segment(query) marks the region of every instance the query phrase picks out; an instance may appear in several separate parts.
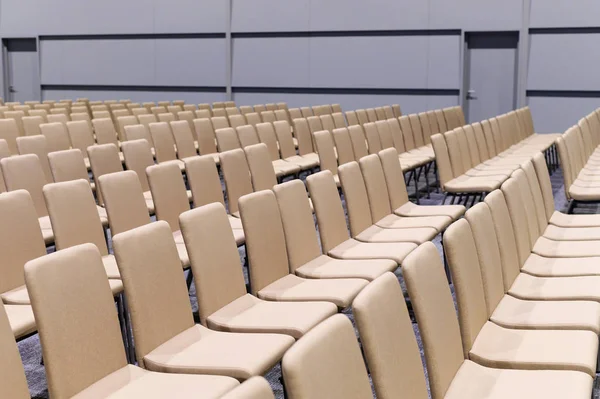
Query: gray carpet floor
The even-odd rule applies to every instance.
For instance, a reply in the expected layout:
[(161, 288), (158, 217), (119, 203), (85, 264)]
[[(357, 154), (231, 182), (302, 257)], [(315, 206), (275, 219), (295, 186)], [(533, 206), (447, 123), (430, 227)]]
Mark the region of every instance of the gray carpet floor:
[[(47, 386), (44, 366), (40, 364), (41, 356), (41, 349), (39, 340), (37, 334), (18, 343), (25, 370), (32, 398), (48, 398)], [(556, 209), (562, 211), (566, 211), (568, 205), (565, 196), (561, 171), (559, 170), (552, 175), (552, 182)], [(277, 398), (283, 398), (283, 390), (280, 382), (281, 374), (281, 368), (277, 366), (269, 372), (266, 376), (272, 387), (275, 393)], [(421, 198), (421, 204), (428, 205), (439, 205), (443, 200), (443, 195), (439, 193), (431, 193), (430, 198)], [(600, 210), (595, 206), (589, 207), (581, 207), (576, 209), (575, 213), (599, 213)], [(414, 330), (421, 353), (423, 364), (425, 364), (423, 354), (422, 344), (417, 325), (413, 324)], [(593, 395), (593, 399), (600, 399), (600, 380), (596, 378)], [(197, 307), (194, 285), (190, 291), (190, 300), (195, 312)], [(442, 255), (441, 240), (439, 235), (434, 242)], [(245, 254), (245, 250), (243, 246), (239, 249), (240, 255), (240, 259), (244, 260)], [(344, 313), (353, 321), (352, 311), (347, 309)], [(403, 279), (400, 270), (397, 274), (402, 286), (404, 287)], [(410, 186), (409, 193), (414, 194), (414, 187)], [(432, 175), (430, 181), (434, 181)]]

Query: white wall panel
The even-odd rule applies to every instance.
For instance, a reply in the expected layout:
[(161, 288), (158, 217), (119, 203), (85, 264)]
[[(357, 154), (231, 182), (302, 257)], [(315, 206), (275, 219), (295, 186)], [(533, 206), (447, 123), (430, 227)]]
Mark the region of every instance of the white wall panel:
[(288, 31), (308, 31), (310, 28), (310, 0), (294, 0), (292, 7), (289, 1), (275, 0), (232, 0), (232, 32), (265, 32)]
[(530, 25), (532, 28), (549, 27), (580, 27), (599, 26), (600, 4), (599, 0), (532, 0)]
[(163, 92), (141, 91), (133, 91), (129, 92), (123, 91), (105, 91), (65, 90), (45, 90), (42, 94), (44, 100), (74, 99), (80, 97), (86, 97), (93, 101), (98, 100), (130, 99), (134, 102), (156, 101), (169, 100), (183, 100), (187, 102), (196, 104), (201, 103), (211, 103), (215, 101), (225, 101), (225, 93), (197, 92)]
[[(509, 30), (519, 30), (521, 27), (522, 5), (524, 0), (454, 0), (450, 1), (446, 0), (429, 0), (429, 4), (430, 16), (428, 24), (428, 29), (462, 29), (466, 31), (486, 31)], [(546, 0), (541, 0), (551, 3)]]
[(310, 86), (309, 71), (310, 54), (309, 49), (309, 38), (235, 38), (233, 42), (233, 86), (297, 87), (306, 87)]
[(539, 34), (531, 36), (531, 47), (527, 89), (532, 90), (552, 89), (557, 90), (600, 90), (600, 75), (597, 70), (600, 63), (600, 34)]
[(317, 31), (344, 30), (394, 30), (417, 29), (427, 29), (429, 16), (428, 15), (429, 1), (419, 0), (311, 0), (310, 17), (310, 29)]
[[(222, 32), (226, 31), (227, 9), (226, 0), (153, 0), (154, 4), (154, 33), (189, 33)], [(121, 4), (132, 0), (121, 1)]]
[(578, 120), (597, 108), (600, 103), (600, 99), (596, 98), (568, 98), (546, 97), (529, 97), (528, 100), (534, 121), (534, 128), (537, 133), (563, 133), (567, 129), (577, 123)]
[(225, 68), (226, 64), (225, 39), (157, 39), (155, 49), (156, 75), (154, 84), (159, 85), (186, 86), (226, 86)]

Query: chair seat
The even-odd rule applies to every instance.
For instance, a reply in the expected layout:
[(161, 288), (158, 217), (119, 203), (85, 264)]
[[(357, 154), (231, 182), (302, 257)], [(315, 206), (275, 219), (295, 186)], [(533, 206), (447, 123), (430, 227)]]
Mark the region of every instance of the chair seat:
[(580, 201), (600, 201), (600, 185), (595, 185), (595, 187), (591, 185), (581, 186), (577, 179), (569, 188), (568, 192), (570, 197), (575, 200)]
[(555, 241), (541, 236), (536, 242), (533, 248), (532, 252), (545, 257), (589, 257), (600, 256), (600, 242), (596, 241)]
[(524, 272), (534, 276), (547, 277), (561, 277), (584, 276), (600, 276), (600, 257), (568, 258), (548, 258), (540, 256), (536, 254), (531, 254), (521, 269)]
[(16, 340), (35, 332), (37, 329), (32, 307), (28, 305), (4, 305), (13, 334)]
[(518, 298), (529, 300), (578, 300), (595, 301), (600, 302), (600, 276), (550, 277), (535, 277), (521, 272), (515, 280), (508, 293)]
[(42, 231), (42, 235), (46, 246), (54, 244), (54, 234), (52, 229), (51, 222), (49, 216), (38, 217), (39, 224)]
[(285, 161), (292, 163), (299, 166), (301, 170), (307, 170), (312, 169), (318, 166), (319, 164), (319, 160), (314, 158), (315, 157), (305, 157), (297, 155), (291, 157), (285, 158)]
[(600, 334), (600, 303), (589, 301), (544, 301), (522, 300), (506, 294), (497, 306), (490, 318), (491, 321), (503, 327), (520, 329), (585, 330)]
[(435, 229), (438, 233), (446, 229), (453, 221), (450, 217), (442, 216), (403, 217), (394, 214), (389, 214), (375, 223), (379, 227), (391, 229), (400, 229), (407, 228), (411, 229), (416, 228), (426, 227)]
[(25, 285), (21, 286), (13, 289), (0, 294), (0, 298), (4, 304), (20, 305), (30, 305), (30, 300), (27, 289)]
[(369, 283), (363, 279), (306, 279), (290, 274), (277, 280), (258, 291), (257, 296), (262, 299), (277, 301), (325, 301), (333, 303), (340, 309), (344, 309), (351, 305), (352, 299)]
[(107, 214), (106, 209), (100, 206), (96, 206), (102, 224), (104, 228), (108, 227), (109, 223), (108, 222), (108, 218)]
[(587, 374), (580, 372), (564, 370), (511, 370), (488, 368), (466, 359), (455, 375), (444, 397), (446, 399), (522, 399), (541, 398), (550, 399), (573, 398), (589, 398), (591, 394), (594, 380)]
[(399, 228), (382, 228), (376, 225), (372, 225), (355, 236), (357, 240), (370, 243), (375, 242), (410, 242), (420, 244), (433, 239), (439, 232), (435, 229), (430, 227), (405, 229)]
[(526, 330), (508, 329), (497, 325), (491, 322), (486, 322), (481, 329), (474, 342), (469, 354), (470, 359), (484, 366), (498, 368), (521, 369), (570, 370), (583, 372), (595, 377), (598, 346), (598, 337), (594, 332), (573, 330)]
[(330, 250), (327, 255), (340, 259), (356, 259), (360, 260), (373, 259), (389, 259), (393, 260), (400, 265), (408, 254), (418, 247), (416, 244), (407, 242), (399, 243), (366, 243), (358, 241), (354, 239), (348, 239)]
[(73, 397), (73, 399), (98, 399), (102, 398), (119, 399), (139, 398), (152, 399), (166, 398), (179, 399), (197, 397), (200, 391), (202, 398), (219, 398), (240, 383), (231, 377), (201, 375), (169, 374), (151, 372), (132, 365), (128, 365), (103, 378), (90, 386)]
[(470, 177), (463, 175), (444, 183), (444, 190), (451, 193), (462, 193), (485, 192), (490, 192), (500, 187), (500, 186), (506, 179), (495, 177)]
[(414, 217), (431, 216), (447, 216), (456, 221), (459, 218), (465, 213), (466, 209), (463, 205), (448, 205), (430, 206), (418, 205), (411, 202), (407, 202), (395, 210), (394, 213), (400, 216)]
[(579, 228), (575, 227), (561, 227), (549, 224), (544, 231), (543, 236), (551, 240), (560, 241), (587, 241), (600, 240), (600, 227), (583, 227)]
[(600, 227), (600, 215), (596, 214), (584, 215), (575, 215), (567, 214), (557, 211), (555, 211), (550, 218), (549, 223), (557, 226), (564, 227)]
[(210, 330), (200, 325), (194, 325), (161, 345), (144, 357), (144, 364), (147, 369), (153, 371), (171, 373), (226, 375), (240, 380), (244, 380), (256, 375), (263, 375), (279, 362), (284, 353), (295, 342), (292, 337), (281, 334), (254, 334), (218, 332)]
[(506, 180), (514, 170), (508, 170), (501, 171), (495, 170), (485, 170), (469, 169), (464, 175), (471, 177), (490, 177), (495, 178), (500, 181), (501, 179)]
[(176, 243), (176, 246), (180, 260), (182, 264), (182, 267), (186, 269), (190, 267), (190, 262), (188, 253), (186, 247), (184, 243)]
[(242, 296), (210, 315), (207, 319), (207, 325), (210, 329), (222, 331), (246, 333), (276, 333), (289, 335), (297, 339), (301, 337), (312, 328), (325, 319), (337, 313), (337, 307), (331, 302), (281, 302), (265, 301), (248, 294)]
[(371, 281), (383, 274), (389, 271), (393, 272), (397, 269), (398, 265), (395, 261), (384, 259), (370, 259), (366, 260), (346, 259), (336, 259), (325, 255), (321, 255), (296, 269), (295, 273), (299, 276), (305, 278), (359, 278)]
[(301, 168), (297, 165), (293, 163), (288, 162), (284, 160), (279, 159), (279, 160), (272, 161), (273, 166), (275, 170), (281, 172), (282, 175), (292, 175), (300, 172)]

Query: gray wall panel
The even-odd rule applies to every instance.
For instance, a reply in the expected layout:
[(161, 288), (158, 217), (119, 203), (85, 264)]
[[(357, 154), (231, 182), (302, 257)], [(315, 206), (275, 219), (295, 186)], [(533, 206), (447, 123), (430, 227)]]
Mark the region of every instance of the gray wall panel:
[(233, 40), (233, 86), (301, 87), (310, 87), (309, 70), (310, 55), (309, 48), (309, 38), (237, 38)]
[(429, 0), (430, 17), (428, 23), (429, 29), (452, 29), (461, 28), (466, 31), (486, 31), (509, 30), (519, 30), (521, 26), (521, 20), (523, 0), (455, 0), (451, 1), (445, 0)]
[(580, 27), (599, 26), (600, 4), (597, 0), (532, 0), (531, 11), (531, 28), (548, 27)]
[(292, 7), (289, 1), (275, 0), (232, 0), (232, 32), (260, 32), (283, 31), (308, 31), (310, 28), (310, 0), (295, 0)]
[[(155, 14), (154, 29), (154, 33), (179, 33), (224, 32), (226, 29), (227, 7), (227, 0), (154, 0), (154, 16)], [(121, 2), (132, 1), (127, 0)]]
[(460, 67), (460, 36), (430, 36), (428, 42), (427, 88), (440, 89), (458, 89), (460, 85)]
[(578, 120), (600, 106), (600, 98), (564, 98), (542, 97), (529, 97), (528, 99), (534, 121), (534, 126), (537, 133), (562, 133), (571, 126), (576, 124)]
[(531, 38), (531, 47), (527, 90), (600, 90), (600, 75), (597, 70), (600, 63), (600, 34), (533, 34)]
[(134, 102), (156, 101), (169, 100), (184, 100), (188, 103), (210, 103), (216, 101), (225, 101), (225, 93), (197, 92), (172, 92), (132, 91), (128, 92), (124, 91), (112, 91), (108, 90), (104, 91), (68, 90), (44, 90), (42, 93), (44, 100), (49, 99), (57, 100), (62, 99), (74, 99), (80, 97), (86, 97), (93, 101), (98, 100), (130, 99)]

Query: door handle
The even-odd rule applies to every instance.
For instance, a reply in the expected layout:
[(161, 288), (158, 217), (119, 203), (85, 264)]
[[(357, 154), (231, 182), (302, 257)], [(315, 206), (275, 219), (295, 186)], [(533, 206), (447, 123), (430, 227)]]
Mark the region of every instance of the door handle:
[(466, 97), (467, 99), (472, 100), (477, 99), (477, 98), (475, 90), (471, 89), (469, 90), (468, 91)]

